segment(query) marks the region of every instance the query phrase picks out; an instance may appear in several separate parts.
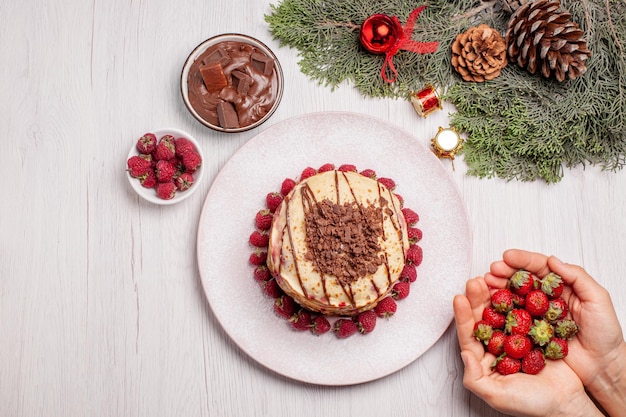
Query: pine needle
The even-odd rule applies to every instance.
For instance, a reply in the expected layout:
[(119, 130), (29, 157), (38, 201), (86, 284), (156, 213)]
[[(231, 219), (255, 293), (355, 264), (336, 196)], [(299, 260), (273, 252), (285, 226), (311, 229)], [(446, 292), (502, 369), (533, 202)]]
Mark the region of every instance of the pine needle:
[(589, 164), (615, 171), (626, 166), (626, 63), (624, 55), (626, 32), (626, 2), (614, 0), (561, 0), (562, 8), (570, 12), (585, 34), (588, 46), (593, 55), (587, 63), (587, 73), (581, 78), (561, 83), (531, 74), (511, 63), (502, 72), (501, 76), (492, 81), (480, 84), (463, 82), (453, 69), (450, 62), (450, 47), (456, 36), (470, 27), (485, 23), (505, 34), (509, 17), (498, 1), (441, 0), (429, 2), (417, 21), (413, 39), (425, 42), (440, 41), (437, 53), (422, 55), (401, 50), (393, 59), (399, 74), (394, 84), (385, 83), (379, 74), (385, 57), (368, 53), (358, 43), (360, 23), (375, 12), (398, 16), (403, 23), (412, 9), (421, 5), (402, 1), (383, 0), (375, 2), (368, 0), (284, 0), (277, 5), (271, 5), (271, 14), (265, 16), (270, 32), (282, 45), (298, 49), (300, 71), (321, 84), (334, 89), (346, 82), (357, 88), (366, 97), (408, 99), (411, 92), (422, 88), (427, 82), (435, 85), (446, 99), (455, 104), (456, 112), (451, 115), (451, 125), (468, 136), (462, 154), (468, 166), (468, 174), (484, 178), (499, 177), (509, 180), (532, 181), (539, 179), (552, 183), (560, 181), (566, 168)]

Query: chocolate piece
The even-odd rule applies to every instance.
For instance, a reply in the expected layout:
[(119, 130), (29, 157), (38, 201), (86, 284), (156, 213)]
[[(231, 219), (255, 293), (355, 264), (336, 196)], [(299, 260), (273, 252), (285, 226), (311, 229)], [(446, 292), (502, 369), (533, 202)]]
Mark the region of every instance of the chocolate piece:
[(274, 67), (274, 63), (273, 59), (264, 54), (259, 52), (256, 52), (251, 55), (251, 62), (254, 68), (260, 72), (265, 75), (271, 75)]
[(238, 116), (234, 107), (232, 103), (226, 102), (219, 102), (216, 108), (220, 126), (226, 129), (235, 128), (239, 128), (239, 123)]
[(217, 62), (224, 66), (231, 62), (231, 56), (227, 53), (223, 47), (218, 47), (217, 49), (205, 58), (203, 59), (202, 63), (206, 65), (208, 64)]
[(216, 62), (214, 63), (208, 64), (200, 67), (199, 70), (203, 80), (206, 87), (209, 92), (219, 92), (220, 90), (228, 85), (227, 80), (220, 63)]
[(241, 94), (246, 95), (250, 87), (252, 80), (248, 75), (241, 71), (233, 71), (231, 75), (232, 77), (232, 86)]

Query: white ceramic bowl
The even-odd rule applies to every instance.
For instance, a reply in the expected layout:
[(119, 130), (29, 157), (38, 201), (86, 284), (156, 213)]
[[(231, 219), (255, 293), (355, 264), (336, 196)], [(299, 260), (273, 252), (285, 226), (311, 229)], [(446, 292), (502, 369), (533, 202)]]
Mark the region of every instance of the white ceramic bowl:
[(126, 160), (124, 162), (124, 166), (126, 170), (126, 175), (131, 186), (142, 198), (152, 203), (160, 205), (171, 205), (183, 201), (189, 197), (198, 189), (203, 177), (205, 159), (201, 148), (197, 140), (190, 134), (181, 130), (173, 128), (163, 128), (149, 131), (144, 133), (153, 133), (157, 139), (157, 143), (164, 135), (171, 135), (177, 138), (184, 137), (191, 141), (202, 158), (202, 165), (194, 172), (194, 182), (190, 188), (184, 191), (177, 191), (174, 197), (168, 200), (158, 197), (157, 193), (155, 188), (147, 188), (143, 186), (138, 178), (135, 178), (130, 175), (127, 168), (127, 162), (133, 155), (139, 155), (136, 145), (137, 141), (143, 134), (134, 139)]
[[(254, 128), (260, 125), (270, 118), (279, 105), (282, 98), (284, 85), (284, 78), (281, 65), (273, 52), (262, 42), (250, 36), (241, 34), (222, 34), (206, 40), (199, 44), (190, 54), (186, 60), (183, 67), (180, 80), (182, 97), (187, 108), (194, 118), (204, 125), (217, 131), (229, 133), (236, 133), (246, 131)], [(190, 69), (196, 60), (208, 49), (220, 43), (232, 41), (250, 44), (258, 50), (262, 52), (274, 61), (274, 69), (276, 85), (271, 87), (275, 90), (276, 98), (270, 110), (259, 120), (251, 124), (235, 128), (225, 128), (206, 119), (193, 107), (189, 97), (188, 78)]]

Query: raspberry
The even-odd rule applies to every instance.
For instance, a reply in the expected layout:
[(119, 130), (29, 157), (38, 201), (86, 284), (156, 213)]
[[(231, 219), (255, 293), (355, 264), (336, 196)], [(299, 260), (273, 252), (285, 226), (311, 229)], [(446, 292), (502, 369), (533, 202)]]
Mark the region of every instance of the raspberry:
[(378, 303), (375, 307), (374, 310), (378, 317), (384, 318), (388, 318), (394, 315), (397, 309), (397, 305), (394, 299), (390, 297), (386, 297), (381, 300)]
[(139, 153), (146, 154), (151, 154), (156, 148), (157, 140), (156, 136), (152, 133), (147, 133), (137, 140), (136, 148)]
[(276, 298), (274, 303), (273, 308), (276, 314), (282, 317), (287, 319), (291, 319), (294, 314), (295, 314), (297, 305), (294, 300), (290, 297), (286, 295), (282, 295)]
[(343, 172), (357, 172), (357, 169), (355, 165), (349, 164), (343, 164), (338, 167), (337, 170)]
[(284, 197), (285, 196), (295, 187), (296, 183), (293, 179), (287, 178), (282, 182), (281, 189), (281, 193)]
[(249, 262), (253, 265), (258, 266), (265, 265), (265, 264), (267, 257), (267, 253), (268, 252), (257, 249), (254, 253), (251, 254), (249, 258)]
[(300, 331), (309, 330), (312, 324), (312, 319), (311, 315), (309, 311), (304, 309), (300, 309), (291, 319), (291, 323), (293, 328)]
[(182, 158), (183, 154), (188, 151), (197, 152), (197, 151), (193, 143), (188, 138), (181, 137), (174, 140), (175, 155), (180, 158)]
[(199, 153), (192, 151), (186, 151), (182, 156), (181, 161), (182, 159), (182, 164), (187, 172), (194, 172), (198, 170), (202, 164), (202, 159)]
[(270, 229), (272, 222), (272, 218), (273, 218), (272, 214), (267, 208), (256, 213), (255, 220), (255, 225), (258, 229), (262, 231), (266, 231)]
[(249, 238), (249, 243), (253, 246), (260, 248), (263, 248), (268, 246), (269, 240), (269, 235), (265, 232), (263, 232), (256, 230), (251, 233), (251, 234)]
[(192, 174), (188, 172), (184, 172), (179, 175), (179, 176), (175, 178), (175, 183), (179, 191), (184, 191), (188, 189), (192, 186), (194, 182), (194, 178)]
[(361, 170), (360, 174), (371, 179), (374, 179), (374, 181), (377, 177), (376, 173), (374, 170), (370, 169), (366, 169), (362, 171)]
[(335, 168), (334, 164), (328, 163), (323, 165), (319, 168), (318, 169), (318, 173), (321, 173), (334, 170)]
[(326, 333), (331, 330), (331, 326), (327, 318), (321, 315), (313, 317), (312, 324), (310, 327), (311, 332), (316, 335), (320, 335)]
[(376, 325), (377, 315), (373, 310), (369, 310), (359, 314), (356, 318), (356, 321), (359, 331), (363, 334), (371, 333), (374, 329)]
[(406, 263), (401, 273), (400, 278), (401, 281), (407, 282), (411, 283), (416, 281), (417, 277), (417, 273), (416, 266), (412, 264), (408, 263)]
[(281, 296), (282, 295), (282, 291), (279, 286), (275, 279), (269, 279), (271, 280), (259, 282), (265, 294), (272, 298), (277, 298)]
[(410, 226), (412, 226), (418, 223), (419, 221), (419, 216), (416, 212), (409, 208), (402, 208), (402, 212), (405, 218), (406, 223)]
[(146, 174), (139, 179), (142, 186), (146, 188), (154, 188), (157, 184), (158, 183), (154, 169), (150, 169)]
[(399, 300), (404, 299), (408, 297), (410, 292), (410, 283), (408, 282), (399, 281), (393, 286), (391, 294), (394, 299)]
[(317, 172), (314, 168), (310, 167), (306, 167), (302, 172), (300, 176), (300, 181), (302, 181), (312, 176), (317, 174)]
[(272, 213), (273, 213), (283, 200), (284, 196), (280, 193), (274, 192), (272, 192), (266, 195), (266, 202), (268, 210)]
[(260, 265), (255, 267), (253, 274), (255, 280), (258, 281), (266, 281), (271, 280), (272, 276), (268, 269), (266, 265)]
[(157, 181), (161, 183), (173, 181), (174, 176), (176, 173), (176, 168), (174, 164), (168, 160), (158, 160), (155, 167), (155, 172)]
[(353, 335), (358, 331), (358, 327), (356, 323), (352, 320), (347, 318), (342, 318), (337, 320), (336, 320), (334, 324), (332, 329), (335, 333), (338, 338), (346, 338)]
[(419, 242), (422, 238), (423, 233), (421, 229), (413, 227), (408, 227), (407, 232), (408, 238), (410, 243), (415, 243)]
[(166, 182), (158, 183), (156, 187), (157, 196), (162, 199), (166, 200), (170, 200), (175, 196), (176, 192), (176, 186), (173, 181), (169, 181), (171, 182)]
[(140, 156), (132, 156), (127, 160), (128, 171), (131, 176), (135, 178), (140, 178), (146, 175), (151, 169), (151, 162)]
[(391, 191), (392, 191), (395, 189), (396, 185), (395, 181), (393, 179), (389, 178), (383, 178), (385, 177), (381, 178), (378, 178), (378, 182), (383, 185), (388, 189)]
[(395, 195), (399, 202), (401, 208), (405, 207), (404, 206), (404, 198), (400, 195), (396, 193), (395, 194)]
[(164, 135), (159, 141), (153, 153), (155, 160), (159, 161), (160, 160), (172, 160), (175, 156), (174, 137), (170, 135)]
[(412, 265), (418, 266), (420, 265), (423, 259), (423, 253), (422, 249), (419, 245), (415, 244), (411, 245), (407, 251), (406, 255), (406, 259), (407, 263), (414, 264)]

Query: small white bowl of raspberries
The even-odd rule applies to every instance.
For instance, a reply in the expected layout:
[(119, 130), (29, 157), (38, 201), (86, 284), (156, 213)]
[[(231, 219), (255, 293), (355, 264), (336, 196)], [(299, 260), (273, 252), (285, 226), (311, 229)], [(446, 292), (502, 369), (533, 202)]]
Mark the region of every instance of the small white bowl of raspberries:
[(153, 130), (142, 135), (135, 140), (129, 152), (126, 163), (126, 171), (128, 179), (132, 187), (141, 197), (150, 202), (161, 205), (169, 205), (177, 203), (189, 197), (197, 188), (203, 177), (203, 162), (204, 156), (197, 140), (182, 130), (171, 128)]

